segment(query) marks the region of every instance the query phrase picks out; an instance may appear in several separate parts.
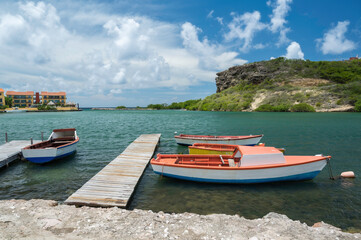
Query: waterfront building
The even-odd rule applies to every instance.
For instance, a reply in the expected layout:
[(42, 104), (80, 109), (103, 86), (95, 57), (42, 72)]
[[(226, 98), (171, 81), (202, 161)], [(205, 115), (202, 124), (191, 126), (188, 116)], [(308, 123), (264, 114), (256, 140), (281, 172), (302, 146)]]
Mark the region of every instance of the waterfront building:
[(0, 107), (7, 105), (5, 103), (5, 101), (4, 90), (1, 88), (0, 89)]
[(66, 93), (64, 92), (41, 92), (41, 100), (43, 104), (47, 104), (51, 101), (56, 104), (59, 105), (65, 105), (66, 103)]
[(30, 107), (33, 103), (34, 93), (33, 91), (21, 92), (11, 91), (7, 91), (6, 94), (7, 96), (12, 98), (12, 101), (13, 107)]

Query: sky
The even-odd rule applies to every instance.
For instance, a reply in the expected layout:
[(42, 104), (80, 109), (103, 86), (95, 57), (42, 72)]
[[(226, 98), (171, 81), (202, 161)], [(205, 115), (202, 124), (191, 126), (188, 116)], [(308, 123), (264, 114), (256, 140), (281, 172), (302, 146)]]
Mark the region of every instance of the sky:
[(109, 107), (122, 106), (133, 107), (159, 103), (169, 103), (203, 98), (216, 92), (215, 78), (217, 73), (234, 66), (281, 57), (318, 61), (336, 61), (348, 59), (361, 53), (361, 1), (355, 0), (334, 1), (328, 0), (268, 0), (264, 1), (226, 0), (172, 0), (76, 1), (65, 0), (59, 1), (13, 1), (1, 0), (0, 5), (0, 87), (7, 91), (66, 91), (68, 101), (79, 103), (81, 107)]

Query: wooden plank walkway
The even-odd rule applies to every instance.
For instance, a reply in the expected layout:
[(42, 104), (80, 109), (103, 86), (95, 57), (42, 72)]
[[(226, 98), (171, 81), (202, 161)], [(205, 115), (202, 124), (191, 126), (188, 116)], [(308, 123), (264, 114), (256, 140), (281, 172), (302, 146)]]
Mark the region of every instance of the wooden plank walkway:
[[(0, 168), (1, 168), (20, 158), (21, 154), (21, 148), (22, 148), (31, 144), (30, 140), (14, 140), (1, 145), (0, 146)], [(35, 140), (32, 142), (36, 143), (40, 142), (40, 140)]]
[(119, 207), (126, 208), (139, 180), (141, 177), (149, 161), (153, 155), (161, 134), (142, 134), (132, 143), (116, 158), (112, 161), (73, 194), (64, 202), (68, 204), (80, 206), (86, 205), (87, 206), (114, 207)]

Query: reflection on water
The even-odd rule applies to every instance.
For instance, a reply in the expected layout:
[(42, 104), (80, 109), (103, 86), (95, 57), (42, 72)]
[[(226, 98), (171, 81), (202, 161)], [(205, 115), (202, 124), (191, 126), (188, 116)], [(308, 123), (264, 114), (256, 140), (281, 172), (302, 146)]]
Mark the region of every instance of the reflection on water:
[[(118, 155), (135, 139), (142, 133), (163, 133), (157, 153), (187, 153), (186, 147), (176, 145), (173, 137), (175, 132), (189, 134), (230, 135), (266, 134), (262, 140), (267, 146), (285, 147), (287, 155), (312, 155), (322, 153), (332, 156), (333, 174), (337, 175), (345, 171), (354, 171), (357, 176), (361, 176), (361, 148), (354, 146), (361, 142), (361, 114), (345, 113), (235, 113), (172, 111), (92, 111), (57, 113), (34, 113), (0, 114), (0, 145), (5, 141), (1, 137), (7, 131), (10, 139), (40, 139), (42, 130), (47, 137), (54, 128), (62, 128), (75, 127), (80, 138), (77, 153), (67, 158), (43, 165), (38, 165), (20, 161), (5, 169), (0, 170), (0, 199), (26, 199), (39, 198), (63, 201)], [(299, 220), (310, 225), (316, 222), (323, 221), (345, 229), (360, 229), (361, 209), (361, 178), (330, 180), (326, 168), (312, 181), (242, 185), (212, 184), (183, 181), (164, 177), (154, 174), (150, 166), (148, 166), (135, 192), (130, 208), (150, 209), (154, 211), (175, 212), (191, 212), (203, 214), (220, 213), (243, 216), (247, 218), (259, 218), (272, 211), (285, 214), (292, 219)]]

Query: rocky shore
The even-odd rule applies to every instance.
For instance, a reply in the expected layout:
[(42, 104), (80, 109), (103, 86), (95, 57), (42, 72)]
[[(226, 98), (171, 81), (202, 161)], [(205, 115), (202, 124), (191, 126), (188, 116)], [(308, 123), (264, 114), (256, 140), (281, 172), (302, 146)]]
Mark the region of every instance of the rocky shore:
[(250, 239), (254, 240), (261, 239), (361, 239), (361, 233), (346, 233), (337, 228), (322, 222), (318, 223), (311, 227), (298, 221), (294, 221), (283, 215), (275, 213), (270, 213), (259, 219), (249, 220), (237, 215), (232, 216), (223, 214), (201, 215), (189, 213), (177, 214), (169, 214), (161, 212), (155, 213), (151, 211), (139, 210), (127, 210), (116, 208), (97, 208), (85, 207), (77, 208), (73, 206), (63, 205), (51, 200), (1, 200), (0, 205), (0, 239)]

